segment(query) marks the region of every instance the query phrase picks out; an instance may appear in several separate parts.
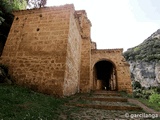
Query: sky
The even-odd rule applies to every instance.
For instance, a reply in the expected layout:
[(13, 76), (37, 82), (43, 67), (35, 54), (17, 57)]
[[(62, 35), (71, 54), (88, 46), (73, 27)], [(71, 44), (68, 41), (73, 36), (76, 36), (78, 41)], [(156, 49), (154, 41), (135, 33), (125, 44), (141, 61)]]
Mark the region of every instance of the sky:
[(123, 48), (125, 52), (128, 48), (130, 48), (135, 47), (141, 43), (146, 39), (153, 33), (160, 28), (160, 0), (48, 0), (47, 2), (47, 6), (56, 6), (68, 4), (74, 4), (75, 8), (75, 10), (85, 10), (87, 13), (87, 15), (92, 24), (91, 31), (91, 40), (97, 43), (97, 48), (100, 49), (106, 49)]

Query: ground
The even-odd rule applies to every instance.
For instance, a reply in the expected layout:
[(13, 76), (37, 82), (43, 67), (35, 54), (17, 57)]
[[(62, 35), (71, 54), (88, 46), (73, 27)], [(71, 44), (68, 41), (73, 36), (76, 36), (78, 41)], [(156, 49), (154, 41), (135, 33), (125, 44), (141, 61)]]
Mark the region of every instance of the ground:
[[(23, 120), (21, 119), (28, 120), (140, 120), (147, 119), (149, 120), (153, 118), (159, 120), (156, 115), (160, 114), (160, 113), (155, 113), (155, 111), (147, 107), (138, 101), (134, 99), (129, 99), (120, 93), (116, 92), (96, 91), (90, 93), (80, 94), (76, 94), (72, 96), (61, 98), (57, 98), (49, 95), (45, 95), (40, 93), (38, 93), (26, 88), (14, 85), (4, 85), (0, 84), (0, 95), (1, 93), (0, 102), (0, 120)], [(146, 118), (148, 114), (152, 115), (147, 118)]]

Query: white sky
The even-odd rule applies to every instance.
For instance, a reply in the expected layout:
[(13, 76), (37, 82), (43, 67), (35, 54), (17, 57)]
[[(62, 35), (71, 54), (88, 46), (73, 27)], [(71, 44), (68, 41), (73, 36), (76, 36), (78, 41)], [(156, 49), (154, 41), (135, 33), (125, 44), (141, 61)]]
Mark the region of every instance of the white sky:
[(141, 43), (154, 32), (158, 29), (160, 28), (160, 0), (48, 0), (47, 5), (48, 6), (54, 6), (68, 4), (74, 4), (75, 8), (75, 10), (86, 10), (88, 18), (89, 18), (92, 24), (91, 31), (91, 40), (97, 43), (97, 47), (98, 49), (119, 48), (123, 48), (125, 52), (128, 48), (130, 48), (136, 46)]

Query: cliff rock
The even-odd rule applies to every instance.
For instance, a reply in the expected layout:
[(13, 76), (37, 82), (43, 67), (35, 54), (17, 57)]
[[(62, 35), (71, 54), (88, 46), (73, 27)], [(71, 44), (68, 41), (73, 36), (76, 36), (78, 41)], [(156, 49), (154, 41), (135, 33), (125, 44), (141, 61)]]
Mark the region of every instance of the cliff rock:
[(124, 55), (126, 59), (130, 65), (131, 77), (133, 81), (138, 81), (141, 83), (142, 87), (146, 87), (146, 88), (155, 86), (159, 86), (160, 88), (160, 29), (159, 29), (155, 32), (149, 37), (145, 40), (139, 45), (135, 47), (128, 49), (125, 53), (124, 51)]
[(141, 83), (142, 87), (149, 88), (147, 87), (159, 86), (160, 82), (160, 64), (155, 62), (151, 62), (135, 61), (129, 61), (131, 73), (132, 80), (137, 81), (139, 81)]

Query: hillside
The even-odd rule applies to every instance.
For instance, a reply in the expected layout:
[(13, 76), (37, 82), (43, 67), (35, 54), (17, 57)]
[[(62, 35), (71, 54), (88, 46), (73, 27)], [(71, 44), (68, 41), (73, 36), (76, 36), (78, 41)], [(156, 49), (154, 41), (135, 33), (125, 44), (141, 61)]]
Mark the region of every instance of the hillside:
[(140, 44), (138, 46), (128, 49), (125, 53), (124, 51), (124, 55), (127, 61), (132, 61), (130, 60), (138, 61), (136, 60), (147, 61), (159, 61), (160, 59), (160, 29), (159, 29), (155, 32), (149, 37)]
[(139, 81), (142, 86), (147, 88), (151, 87), (155, 87), (160, 86), (160, 29), (159, 29), (155, 32), (140, 44), (138, 46), (128, 49), (125, 53), (124, 51), (124, 56), (130, 65), (131, 77), (133, 81)]

